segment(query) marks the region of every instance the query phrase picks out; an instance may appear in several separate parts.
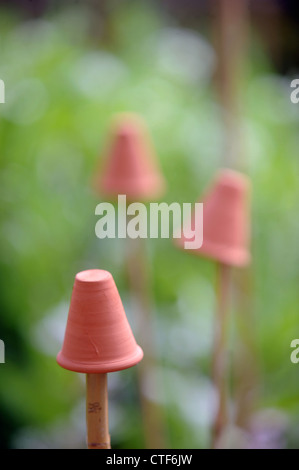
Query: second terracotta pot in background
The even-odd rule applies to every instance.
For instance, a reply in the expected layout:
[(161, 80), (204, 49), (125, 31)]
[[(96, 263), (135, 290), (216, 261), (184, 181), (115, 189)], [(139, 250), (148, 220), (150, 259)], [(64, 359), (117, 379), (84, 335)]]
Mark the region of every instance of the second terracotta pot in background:
[[(203, 245), (198, 249), (189, 251), (232, 266), (244, 266), (249, 264), (251, 258), (250, 251), (250, 181), (246, 176), (238, 172), (227, 169), (223, 169), (218, 172), (214, 181), (203, 197), (199, 202), (203, 202)], [(192, 233), (188, 233), (185, 228), (180, 239), (173, 240), (179, 247), (183, 248), (186, 241), (192, 240)]]

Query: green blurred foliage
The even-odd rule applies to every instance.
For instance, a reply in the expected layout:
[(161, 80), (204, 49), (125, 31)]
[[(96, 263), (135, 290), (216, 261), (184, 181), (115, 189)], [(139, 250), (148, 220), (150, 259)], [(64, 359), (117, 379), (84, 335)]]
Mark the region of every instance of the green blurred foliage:
[[(79, 405), (84, 397), (84, 385), (80, 375), (64, 371), (57, 366), (53, 347), (48, 354), (39, 345), (49, 341), (47, 327), (40, 327), (45, 319), (67, 309), (75, 273), (84, 269), (99, 267), (113, 272), (134, 331), (134, 323), (124, 266), (123, 240), (97, 240), (95, 234), (95, 206), (101, 200), (92, 190), (92, 180), (105, 144), (110, 122), (116, 112), (130, 111), (139, 113), (146, 121), (168, 185), (164, 201), (195, 202), (223, 161), (223, 130), (213, 82), (213, 49), (198, 33), (176, 29), (155, 11), (133, 2), (131, 6), (110, 11), (107, 21), (108, 38), (104, 41), (90, 34), (91, 16), (87, 10), (66, 11), (31, 22), (22, 22), (2, 11), (0, 17), (1, 45), (0, 76), (6, 84), (6, 103), (0, 107), (0, 190), (1, 218), (0, 237), (2, 249), (0, 264), (0, 336), (6, 344), (6, 363), (0, 366), (0, 447), (27, 446), (73, 446), (66, 436), (72, 429), (74, 419), (84, 424), (84, 409)], [(290, 360), (290, 342), (298, 336), (299, 222), (297, 204), (299, 199), (298, 108), (290, 102), (289, 80), (274, 75), (258, 42), (249, 55), (250, 72), (241, 84), (243, 111), (244, 144), (248, 171), (253, 183), (253, 268), (253, 315), (260, 385), (257, 408), (278, 408), (288, 419), (289, 446), (297, 446), (293, 431), (299, 419), (299, 375)], [(153, 314), (164, 395), (162, 403), (167, 420), (170, 448), (205, 447), (209, 444), (210, 357), (213, 324), (215, 271), (213, 263), (178, 251), (169, 240), (160, 239), (147, 242), (154, 300)], [(113, 374), (110, 397), (113, 447), (144, 447), (136, 386), (136, 370)], [(182, 52), (178, 43), (185, 44)]]

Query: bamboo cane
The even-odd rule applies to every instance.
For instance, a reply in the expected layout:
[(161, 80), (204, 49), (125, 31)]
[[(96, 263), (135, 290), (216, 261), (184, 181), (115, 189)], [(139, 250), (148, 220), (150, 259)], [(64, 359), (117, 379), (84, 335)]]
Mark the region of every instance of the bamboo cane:
[(241, 272), (235, 280), (236, 288), (236, 306), (237, 314), (236, 318), (237, 322), (238, 337), (236, 347), (234, 348), (236, 352), (234, 356), (235, 396), (235, 422), (236, 426), (246, 430), (250, 429), (252, 414), (256, 406), (259, 384), (259, 372), (257, 364), (256, 327), (253, 313), (252, 296), (252, 274), (251, 269), (247, 268)]
[(228, 418), (228, 380), (229, 376), (228, 361), (228, 344), (229, 310), (229, 300), (230, 288), (231, 270), (230, 266), (220, 263), (217, 264), (218, 272), (217, 307), (216, 308), (215, 325), (214, 342), (212, 364), (212, 376), (217, 394), (217, 407), (212, 430), (212, 447), (216, 448), (224, 428), (227, 424)]
[(146, 387), (150, 380), (151, 389), (154, 396), (159, 395), (159, 386), (155, 370), (156, 362), (155, 343), (151, 311), (151, 295), (149, 287), (149, 277), (148, 262), (146, 256), (146, 249), (142, 239), (130, 240), (129, 238), (127, 246), (127, 270), (129, 279), (130, 289), (138, 306), (139, 339), (144, 351), (144, 357), (143, 362), (138, 369), (138, 383), (140, 403), (143, 419), (144, 436), (146, 448), (153, 449), (157, 449), (166, 448), (165, 425), (163, 416), (163, 412), (160, 406), (146, 396), (145, 391)]
[(86, 412), (87, 434), (87, 443), (88, 449), (111, 449), (110, 440), (108, 418), (108, 403), (107, 380), (107, 376), (106, 372), (101, 374), (86, 374)]
[(216, 78), (216, 86), (219, 96), (219, 101), (222, 108), (222, 113), (225, 135), (225, 145), (223, 155), (223, 160), (226, 165), (240, 169), (244, 167), (244, 148), (241, 122), (240, 90), (242, 74), (242, 70), (247, 33), (248, 13), (248, 0), (214, 0), (215, 21), (214, 26), (215, 47), (217, 52), (218, 64)]
[[(224, 160), (225, 165), (232, 167), (244, 167), (244, 158), (242, 133), (240, 122), (239, 82), (241, 75), (241, 67), (246, 39), (247, 15), (248, 0), (214, 0), (215, 20), (214, 25), (218, 62), (217, 87), (219, 95), (219, 99), (222, 109), (225, 135)], [(229, 309), (229, 292), (231, 288), (231, 267), (219, 263), (218, 269), (217, 309), (215, 323), (215, 332), (213, 358), (213, 378), (218, 400), (218, 406), (212, 428), (212, 447), (217, 447), (222, 433), (229, 421), (228, 398), (228, 385), (227, 330), (230, 316)]]

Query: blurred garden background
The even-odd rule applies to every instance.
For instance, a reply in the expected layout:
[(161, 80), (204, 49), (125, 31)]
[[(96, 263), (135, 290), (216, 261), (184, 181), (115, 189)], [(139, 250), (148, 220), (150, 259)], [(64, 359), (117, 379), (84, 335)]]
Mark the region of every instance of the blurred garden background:
[[(166, 202), (195, 202), (224, 162), (224, 128), (217, 90), (218, 55), (215, 46), (215, 1), (71, 1), (0, 1), (0, 77), (5, 83), (5, 103), (0, 105), (0, 203), (1, 207), (0, 308), (0, 338), (5, 342), (5, 364), (0, 364), (0, 448), (85, 448), (85, 384), (83, 375), (61, 369), (55, 361), (62, 344), (74, 276), (80, 270), (94, 268), (106, 269), (113, 274), (135, 336), (138, 342), (138, 313), (129, 290), (125, 264), (125, 240), (98, 240), (95, 234), (95, 206), (103, 200), (93, 190), (92, 181), (104, 150), (111, 121), (118, 112), (138, 113), (146, 123), (167, 184)], [(299, 210), (299, 106), (290, 102), (291, 80), (299, 77), (298, 20), (295, 1), (249, 1), (242, 68), (236, 83), (240, 106), (240, 128), (242, 132), (240, 167), (252, 179), (252, 265), (247, 270), (234, 270), (236, 290), (233, 304), (230, 344), (231, 368), (231, 423), (223, 442), (223, 447), (268, 447), (299, 448), (299, 366), (290, 362), (291, 341), (299, 336)], [(147, 239), (146, 245), (152, 295), (151, 310), (157, 360), (154, 373), (159, 385), (158, 392), (152, 389), (150, 380), (144, 392), (159, 408), (164, 424), (164, 445), (169, 448), (206, 448), (210, 446), (210, 435), (214, 405), (214, 392), (210, 376), (215, 300), (215, 263), (178, 251), (169, 239)], [(112, 448), (145, 448), (145, 443), (137, 389), (137, 371), (135, 367), (126, 371), (109, 374), (109, 410)]]

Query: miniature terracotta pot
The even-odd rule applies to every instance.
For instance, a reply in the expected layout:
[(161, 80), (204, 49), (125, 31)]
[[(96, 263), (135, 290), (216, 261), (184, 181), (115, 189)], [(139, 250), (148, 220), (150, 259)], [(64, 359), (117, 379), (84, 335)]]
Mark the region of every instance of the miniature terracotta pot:
[[(248, 264), (251, 260), (250, 249), (250, 206), (249, 202), (250, 184), (249, 179), (244, 175), (233, 170), (223, 169), (218, 174), (213, 184), (203, 198), (203, 245), (198, 249), (189, 251), (197, 255), (205, 256), (228, 265), (243, 266)], [(176, 244), (182, 248), (184, 247), (184, 242), (192, 240), (192, 234), (184, 233), (180, 239), (174, 240)]]
[(134, 115), (129, 114), (119, 115), (112, 129), (109, 145), (104, 158), (104, 162), (102, 170), (96, 180), (95, 184), (98, 192), (102, 195), (114, 199), (120, 194), (126, 195), (128, 200), (134, 201), (143, 200), (150, 200), (158, 197), (164, 192), (165, 186), (165, 182), (156, 159), (144, 125), (140, 118)]
[(57, 357), (58, 364), (64, 368), (72, 371), (86, 373), (104, 373), (116, 371), (128, 368), (138, 363), (143, 357), (143, 350), (137, 345), (127, 319), (118, 291), (111, 274), (103, 270), (94, 269), (80, 272), (75, 277), (64, 340), (62, 348)]

